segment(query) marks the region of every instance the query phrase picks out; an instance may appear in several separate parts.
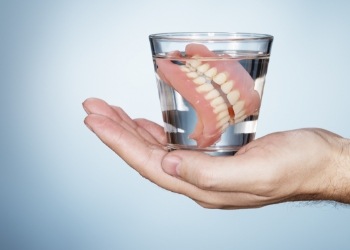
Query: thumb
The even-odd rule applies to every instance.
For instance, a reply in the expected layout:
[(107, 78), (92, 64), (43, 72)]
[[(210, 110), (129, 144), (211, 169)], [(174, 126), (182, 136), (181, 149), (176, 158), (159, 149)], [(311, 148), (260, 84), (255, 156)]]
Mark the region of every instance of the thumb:
[(224, 183), (227, 178), (225, 171), (232, 163), (233, 157), (213, 157), (204, 153), (197, 152), (191, 151), (180, 150), (176, 150), (167, 154), (162, 161), (162, 165), (163, 171), (173, 176), (183, 180), (192, 184), (202, 189), (211, 190), (220, 190), (228, 188)]

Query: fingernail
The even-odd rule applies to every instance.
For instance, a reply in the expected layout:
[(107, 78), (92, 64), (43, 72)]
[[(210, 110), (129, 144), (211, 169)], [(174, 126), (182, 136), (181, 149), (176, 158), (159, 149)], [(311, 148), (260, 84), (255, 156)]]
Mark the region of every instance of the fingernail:
[(162, 163), (162, 167), (165, 173), (166, 172), (168, 174), (176, 177), (179, 176), (178, 173), (178, 168), (181, 162), (181, 158), (180, 158), (176, 156), (167, 156), (163, 159)]

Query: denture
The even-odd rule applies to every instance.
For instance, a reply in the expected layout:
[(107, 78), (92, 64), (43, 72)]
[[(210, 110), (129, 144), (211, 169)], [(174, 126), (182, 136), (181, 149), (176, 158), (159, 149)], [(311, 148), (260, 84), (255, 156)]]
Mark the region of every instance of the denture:
[(173, 87), (182, 97), (188, 101), (195, 110), (197, 115), (197, 122), (194, 130), (189, 137), (197, 142), (197, 146), (201, 148), (208, 147), (219, 141), (223, 132), (232, 124), (239, 123), (249, 116), (257, 112), (260, 106), (260, 97), (257, 91), (254, 90), (254, 81), (249, 74), (237, 60), (227, 59), (231, 57), (227, 55), (220, 55), (220, 60), (207, 60), (218, 58), (218, 55), (211, 51), (205, 45), (190, 43), (186, 47), (184, 56), (178, 51), (171, 52), (167, 54), (167, 60), (156, 58), (157, 72), (160, 78), (166, 83)]

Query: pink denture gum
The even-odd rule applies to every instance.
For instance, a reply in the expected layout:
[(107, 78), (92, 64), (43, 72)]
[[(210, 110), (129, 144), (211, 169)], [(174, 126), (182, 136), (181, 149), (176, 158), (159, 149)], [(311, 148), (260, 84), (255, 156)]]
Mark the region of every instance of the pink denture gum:
[(208, 147), (220, 140), (222, 134), (228, 126), (242, 121), (249, 116), (257, 112), (260, 106), (260, 97), (257, 91), (254, 90), (254, 81), (241, 64), (227, 55), (220, 55), (220, 59), (231, 59), (229, 60), (220, 60), (218, 55), (211, 51), (204, 45), (191, 43), (187, 45), (185, 51), (185, 56), (178, 51), (171, 52), (167, 56), (172, 60), (156, 59), (157, 68), (157, 72), (160, 78), (166, 83), (173, 87), (182, 97), (188, 101), (195, 110), (197, 115), (197, 122), (194, 131), (189, 137), (197, 142), (197, 146), (201, 148)]

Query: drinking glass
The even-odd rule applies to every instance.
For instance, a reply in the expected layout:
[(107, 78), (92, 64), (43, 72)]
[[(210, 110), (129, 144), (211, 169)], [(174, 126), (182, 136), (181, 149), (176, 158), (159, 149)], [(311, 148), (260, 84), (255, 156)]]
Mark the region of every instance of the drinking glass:
[(167, 140), (167, 149), (172, 150), (181, 149), (203, 151), (215, 156), (232, 155), (245, 145), (254, 139), (256, 132), (259, 115), (272, 44), (274, 36), (263, 34), (216, 32), (178, 32), (153, 34), (149, 36), (161, 108)]

